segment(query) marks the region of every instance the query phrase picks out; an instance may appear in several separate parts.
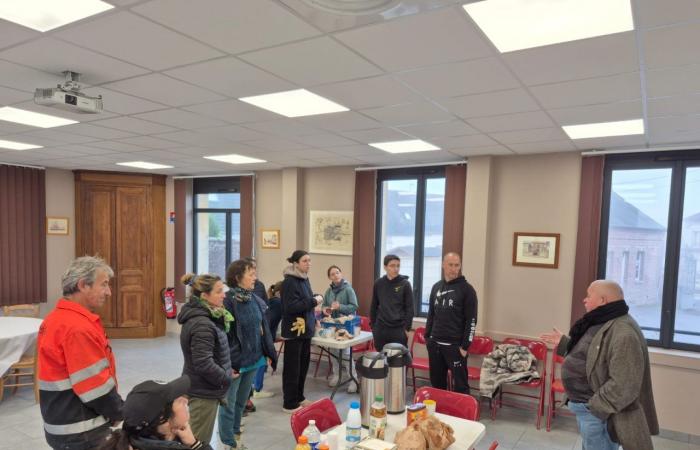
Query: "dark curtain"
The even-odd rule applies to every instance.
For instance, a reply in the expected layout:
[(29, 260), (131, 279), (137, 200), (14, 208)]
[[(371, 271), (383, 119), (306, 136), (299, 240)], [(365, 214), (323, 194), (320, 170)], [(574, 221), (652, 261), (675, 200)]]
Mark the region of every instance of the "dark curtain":
[(467, 171), (467, 165), (454, 165), (445, 167), (445, 175), (446, 179), (445, 192), (445, 206), (443, 228), (443, 242), (442, 251), (443, 255), (449, 252), (454, 252), (461, 255), (463, 246), (464, 215), (465, 209), (465, 195)]
[(367, 316), (369, 315), (370, 306), (374, 281), (375, 261), (375, 226), (376, 204), (376, 171), (355, 171), (355, 184), (353, 241), (352, 284), (358, 298), (360, 314)]

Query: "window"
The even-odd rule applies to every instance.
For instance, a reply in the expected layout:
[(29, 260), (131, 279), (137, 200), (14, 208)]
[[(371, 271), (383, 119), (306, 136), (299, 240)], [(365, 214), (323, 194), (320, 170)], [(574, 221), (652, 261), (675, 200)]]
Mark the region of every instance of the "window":
[[(700, 231), (700, 151), (635, 155), (615, 155), (606, 159), (601, 237), (599, 277), (617, 280), (623, 287), (631, 315), (637, 320), (650, 344), (667, 348), (700, 351), (700, 243), (697, 236)], [(615, 263), (614, 254), (622, 255), (619, 262)], [(635, 260), (629, 260), (631, 252)]]
[(383, 257), (387, 254), (397, 254), (401, 259), (401, 274), (408, 275), (413, 288), (416, 316), (427, 316), (429, 296), (432, 285), (441, 278), (441, 267), (445, 198), (445, 182), (444, 167), (379, 171), (378, 175), (377, 206), (377, 225), (376, 240), (379, 244), (376, 248), (376, 277), (383, 273)]
[(233, 261), (240, 258), (240, 184), (237, 177), (224, 177), (220, 178), (211, 178), (195, 179), (193, 184), (194, 198), (194, 270), (198, 273), (214, 273), (224, 278), (226, 267)]

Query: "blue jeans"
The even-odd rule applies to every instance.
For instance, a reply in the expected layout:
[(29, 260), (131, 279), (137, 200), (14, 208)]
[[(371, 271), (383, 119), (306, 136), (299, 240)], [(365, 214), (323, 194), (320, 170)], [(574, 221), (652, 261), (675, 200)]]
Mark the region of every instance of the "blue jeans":
[(569, 409), (575, 414), (582, 440), (582, 446), (583, 450), (617, 450), (620, 446), (611, 440), (607, 430), (607, 422), (600, 419), (591, 413), (587, 405), (583, 403), (578, 403), (570, 401), (568, 405)]
[(262, 366), (256, 371), (253, 385), (255, 391), (259, 391), (258, 392), (263, 390), (264, 378), (267, 368), (267, 364), (263, 366)]
[(235, 434), (239, 434), (242, 415), (250, 393), (253, 380), (257, 371), (255, 370), (240, 374), (240, 376), (233, 380), (227, 393), (227, 406), (220, 405), (218, 412), (218, 422), (219, 436), (222, 443), (236, 448)]

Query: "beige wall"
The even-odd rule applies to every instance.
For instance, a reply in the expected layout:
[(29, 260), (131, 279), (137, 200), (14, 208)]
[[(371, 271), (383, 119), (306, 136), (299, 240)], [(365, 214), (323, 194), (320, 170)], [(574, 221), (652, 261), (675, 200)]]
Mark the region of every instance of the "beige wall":
[(47, 235), (47, 303), (42, 305), (42, 315), (48, 314), (62, 294), (61, 283), (61, 277), (70, 262), (75, 256), (75, 202), (74, 175), (70, 170), (47, 169), (45, 177), (46, 199), (46, 212), (47, 216), (69, 217), (69, 236)]
[[(281, 230), (284, 218), (281, 213), (282, 209), (282, 171), (263, 171), (256, 174), (255, 185), (255, 218), (254, 222), (255, 230), (255, 254), (258, 265), (258, 276), (266, 287), (282, 279), (282, 271), (285, 265), (284, 260), (285, 256), (282, 249), (261, 249), (260, 229), (272, 229)], [(281, 243), (290, 238), (282, 233), (280, 237)]]

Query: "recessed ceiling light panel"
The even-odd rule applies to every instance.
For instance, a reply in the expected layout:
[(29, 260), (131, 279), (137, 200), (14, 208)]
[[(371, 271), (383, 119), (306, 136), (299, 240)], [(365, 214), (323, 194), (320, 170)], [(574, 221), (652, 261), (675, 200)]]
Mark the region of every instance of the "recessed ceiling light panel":
[(13, 141), (3, 140), (0, 139), (0, 148), (14, 150), (27, 150), (32, 149), (43, 148), (42, 146), (36, 145), (17, 142)]
[(595, 123), (564, 126), (562, 128), (571, 139), (581, 139), (607, 137), (616, 136), (639, 135), (645, 132), (643, 119), (636, 119), (632, 120), (611, 122)]
[(403, 140), (401, 141), (394, 141), (386, 142), (370, 143), (369, 145), (378, 149), (391, 153), (405, 153), (440, 150), (440, 148), (422, 140)]
[(118, 165), (151, 170), (160, 169), (164, 169), (173, 168), (173, 166), (147, 162), (141, 161), (134, 161), (130, 162), (115, 163)]
[(237, 154), (229, 154), (225, 155), (203, 156), (207, 159), (233, 164), (243, 164), (260, 163), (264, 163), (268, 161), (260, 159), (245, 156)]
[(239, 100), (281, 115), (288, 117), (299, 117), (346, 111), (349, 109), (345, 107), (305, 89), (294, 90), (241, 98)]
[(0, 110), (0, 120), (8, 121), (25, 125), (43, 128), (49, 128), (73, 124), (80, 123), (76, 121), (55, 116), (48, 115), (11, 107), (2, 107)]
[(486, 0), (463, 5), (465, 10), (500, 51), (507, 52), (629, 31), (634, 29), (630, 0)]
[(0, 4), (0, 18), (43, 32), (59, 27), (114, 8), (114, 6), (99, 0), (23, 0), (19, 1), (3, 0)]

